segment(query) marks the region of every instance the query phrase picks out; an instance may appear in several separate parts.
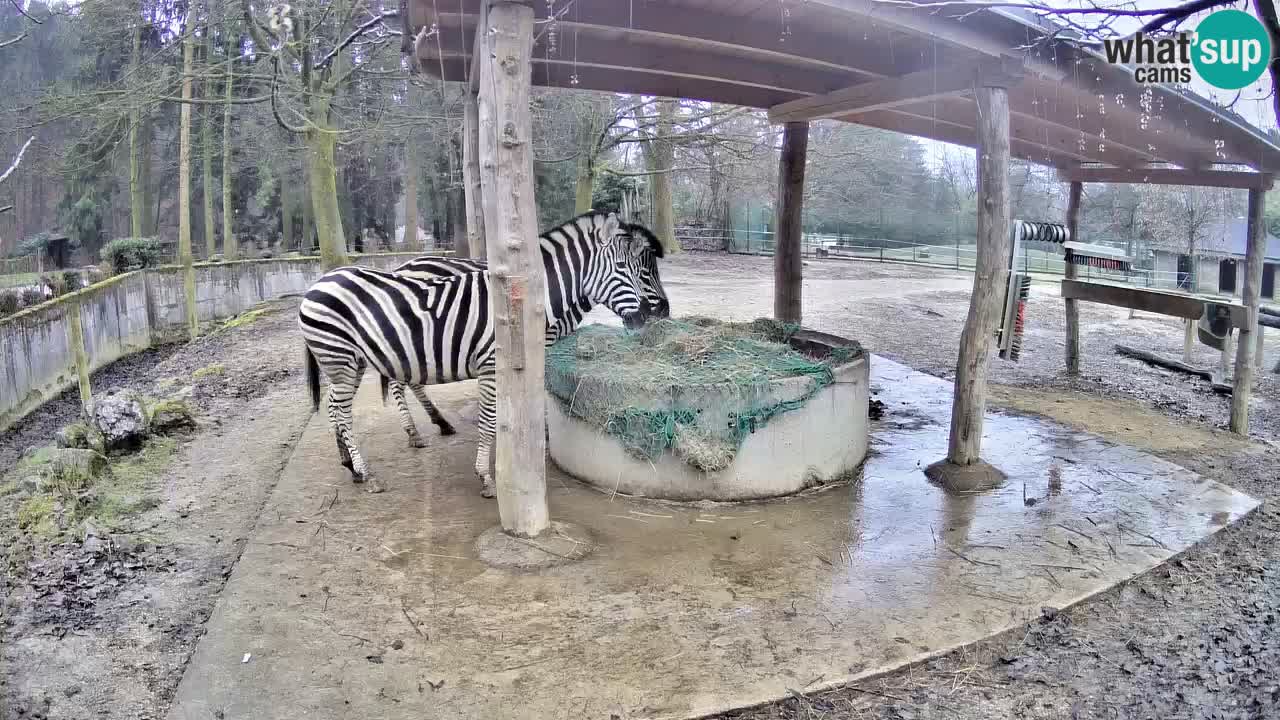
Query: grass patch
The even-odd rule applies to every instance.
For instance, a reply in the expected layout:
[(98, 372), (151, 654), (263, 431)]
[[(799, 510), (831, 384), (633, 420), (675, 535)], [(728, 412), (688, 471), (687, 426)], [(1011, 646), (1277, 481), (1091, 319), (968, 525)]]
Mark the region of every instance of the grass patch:
[(216, 363), (198, 369), (192, 373), (192, 377), (197, 380), (203, 379), (209, 377), (220, 376), (225, 374), (226, 370), (225, 366), (220, 363)]
[(261, 318), (274, 312), (269, 308), (262, 307), (245, 312), (226, 321), (221, 325), (220, 330), (229, 330), (249, 325)]
[(58, 531), (56, 520), (54, 516), (56, 499), (51, 494), (39, 493), (27, 499), (19, 506), (17, 514), (17, 527), (31, 534), (44, 538), (50, 538), (56, 535)]
[(39, 281), (40, 276), (36, 273), (18, 273), (16, 274), (0, 275), (0, 288), (5, 288), (29, 286), (36, 285)]

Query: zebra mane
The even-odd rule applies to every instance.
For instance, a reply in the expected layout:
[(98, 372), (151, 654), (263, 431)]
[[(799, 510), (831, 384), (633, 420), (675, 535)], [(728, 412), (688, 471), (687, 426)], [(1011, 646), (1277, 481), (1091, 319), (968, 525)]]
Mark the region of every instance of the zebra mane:
[(659, 238), (645, 226), (638, 223), (624, 223), (623, 228), (626, 233), (634, 235), (646, 240), (653, 251), (656, 257), (660, 259), (664, 257), (664, 246)]

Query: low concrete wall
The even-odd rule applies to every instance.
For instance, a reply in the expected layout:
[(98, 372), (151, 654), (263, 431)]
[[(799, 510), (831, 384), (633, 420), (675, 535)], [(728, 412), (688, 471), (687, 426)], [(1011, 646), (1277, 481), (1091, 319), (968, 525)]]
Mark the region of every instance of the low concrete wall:
[[(0, 431), (9, 426), (77, 382), (76, 355), (70, 325), (78, 304), (89, 373), (127, 355), (182, 336), (186, 329), (183, 272), (181, 267), (166, 267), (123, 274), (0, 320)], [(303, 293), (320, 274), (320, 258), (306, 257), (200, 264), (195, 266), (197, 315), (202, 323), (236, 316), (256, 304), (291, 293)], [(390, 253), (354, 257), (353, 264), (389, 269), (423, 253)]]

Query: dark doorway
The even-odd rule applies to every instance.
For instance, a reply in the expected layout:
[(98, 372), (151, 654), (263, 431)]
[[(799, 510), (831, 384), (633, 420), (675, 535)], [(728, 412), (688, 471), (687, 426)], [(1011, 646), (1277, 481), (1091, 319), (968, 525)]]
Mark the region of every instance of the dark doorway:
[(1235, 293), (1237, 282), (1236, 276), (1237, 268), (1237, 264), (1235, 260), (1229, 259), (1220, 260), (1219, 277), (1219, 292), (1225, 294), (1231, 295)]
[(1182, 289), (1191, 290), (1191, 281), (1192, 263), (1191, 256), (1183, 254), (1178, 256), (1177, 261), (1177, 286)]
[(1262, 279), (1261, 294), (1262, 297), (1271, 298), (1275, 298), (1275, 286), (1276, 264), (1269, 264), (1264, 264)]

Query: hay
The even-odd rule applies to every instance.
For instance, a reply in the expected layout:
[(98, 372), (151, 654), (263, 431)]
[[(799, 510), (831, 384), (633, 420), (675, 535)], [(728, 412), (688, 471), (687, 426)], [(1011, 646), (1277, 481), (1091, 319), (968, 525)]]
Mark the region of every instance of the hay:
[[(714, 472), (728, 467), (745, 437), (768, 423), (775, 416), (803, 406), (815, 393), (835, 381), (832, 368), (862, 354), (860, 347), (836, 348), (825, 358), (809, 357), (786, 344), (798, 328), (767, 319), (732, 324), (699, 316), (653, 322), (636, 332), (598, 325), (588, 326), (554, 344), (546, 353), (546, 387), (569, 414), (618, 438), (633, 456), (652, 460), (669, 451), (702, 471)], [(801, 389), (779, 399), (774, 381), (797, 377), (808, 378)]]

